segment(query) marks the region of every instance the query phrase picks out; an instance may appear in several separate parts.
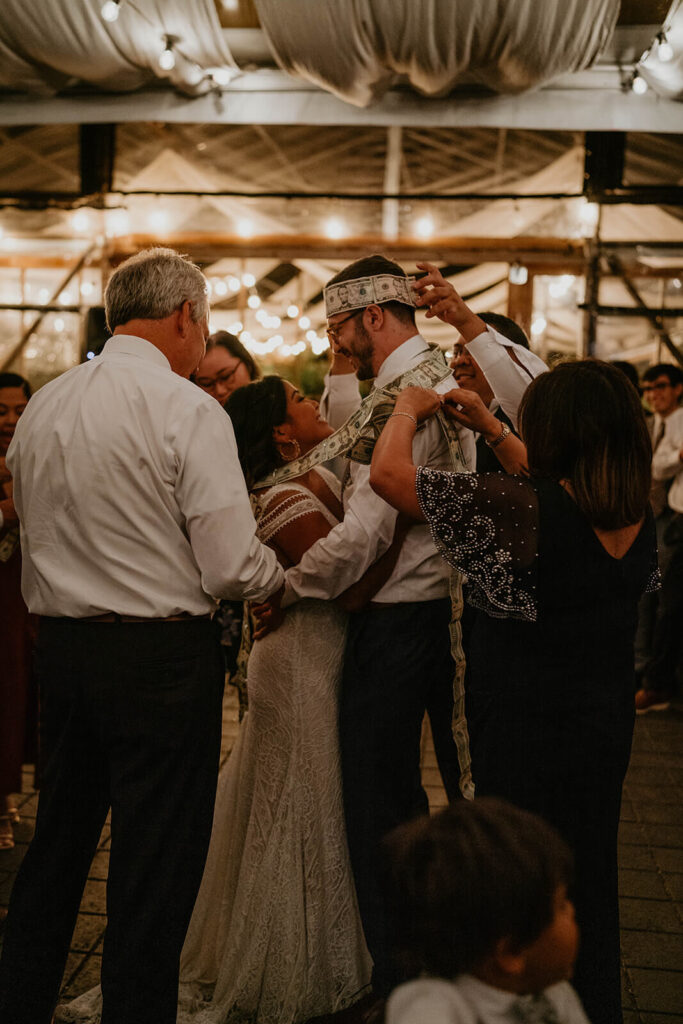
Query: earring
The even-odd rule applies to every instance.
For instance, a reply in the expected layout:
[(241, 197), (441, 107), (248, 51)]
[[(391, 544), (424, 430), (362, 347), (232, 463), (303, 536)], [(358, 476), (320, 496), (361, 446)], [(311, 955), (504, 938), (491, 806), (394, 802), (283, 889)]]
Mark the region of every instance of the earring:
[[(300, 454), (300, 447), (299, 442), (295, 439), (289, 439), (280, 443), (279, 450), (281, 456), (286, 463), (292, 462), (299, 458)], [(292, 455), (286, 455), (283, 449), (286, 446), (291, 446), (292, 451)]]

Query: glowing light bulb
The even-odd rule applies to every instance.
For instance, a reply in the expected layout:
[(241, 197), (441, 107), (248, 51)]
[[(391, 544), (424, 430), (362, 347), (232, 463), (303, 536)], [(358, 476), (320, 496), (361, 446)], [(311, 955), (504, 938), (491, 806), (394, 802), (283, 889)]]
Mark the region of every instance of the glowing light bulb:
[(218, 67), (211, 69), (210, 73), (214, 81), (218, 86), (223, 87), (229, 85), (231, 81), (236, 74), (235, 70), (225, 67)]
[(527, 283), (528, 277), (528, 269), (524, 266), (515, 263), (510, 266), (508, 276), (509, 282), (516, 285), (523, 285)]
[(106, 216), (106, 225), (108, 233), (115, 236), (125, 235), (129, 230), (129, 217), (127, 211), (121, 209), (117, 209), (108, 212)]
[(637, 71), (632, 78), (631, 87), (633, 92), (638, 95), (644, 95), (648, 90), (648, 83)]
[(65, 325), (65, 321), (61, 317), (57, 317), (54, 322), (54, 328), (57, 333), (61, 333), (64, 329)]
[(237, 335), (243, 330), (243, 326), (242, 322), (238, 320), (229, 325), (228, 328), (229, 333)]
[(214, 291), (216, 295), (220, 297), (225, 296), (228, 292), (228, 284), (222, 279), (217, 279), (214, 284)]
[(327, 237), (334, 240), (344, 237), (346, 233), (346, 228), (343, 222), (338, 218), (330, 218), (325, 225), (325, 233)]
[(95, 285), (90, 281), (83, 281), (80, 288), (81, 294), (85, 297), (93, 293)]
[(148, 223), (151, 228), (157, 231), (164, 231), (168, 226), (169, 220), (168, 213), (165, 209), (159, 208), (155, 208), (148, 214)]
[(300, 328), (304, 329), (310, 328), (311, 324), (310, 318), (306, 316), (299, 317), (298, 323)]
[(252, 237), (254, 230), (254, 226), (252, 220), (245, 218), (241, 218), (237, 224), (237, 232), (241, 237), (246, 238)]
[(175, 67), (176, 59), (173, 49), (173, 45), (170, 37), (166, 37), (165, 42), (165, 47), (158, 59), (159, 66), (164, 70), (169, 71)]
[(299, 307), (294, 304), (290, 304), (287, 309), (287, 316), (292, 319), (296, 318), (299, 313)]
[(259, 296), (255, 294), (253, 294), (248, 297), (247, 304), (252, 309), (258, 309), (261, 304), (261, 300)]
[(118, 0), (106, 0), (106, 2), (102, 5), (100, 13), (103, 20), (110, 23), (114, 22), (118, 19), (120, 11)]
[(591, 236), (597, 224), (599, 216), (599, 204), (584, 200), (579, 213), (583, 236)]
[(83, 232), (88, 230), (91, 220), (89, 213), (85, 210), (78, 210), (74, 212), (71, 221), (73, 229), (78, 232)]
[(72, 296), (71, 292), (65, 289), (66, 290), (61, 291), (58, 297), (58, 300), (61, 305), (67, 305), (71, 304), (72, 300)]
[(431, 217), (427, 216), (423, 216), (417, 222), (415, 228), (417, 235), (422, 238), (427, 238), (431, 237), (434, 231), (434, 223)]
[(234, 293), (240, 290), (241, 284), (239, 278), (233, 275), (230, 275), (227, 280), (227, 284), (230, 291)]
[(531, 333), (535, 336), (541, 335), (545, 330), (547, 326), (547, 322), (545, 318), (542, 314), (536, 314), (532, 320), (531, 329)]
[(667, 63), (673, 60), (674, 54), (674, 49), (664, 33), (661, 33), (658, 43), (657, 52), (657, 56), (660, 62)]

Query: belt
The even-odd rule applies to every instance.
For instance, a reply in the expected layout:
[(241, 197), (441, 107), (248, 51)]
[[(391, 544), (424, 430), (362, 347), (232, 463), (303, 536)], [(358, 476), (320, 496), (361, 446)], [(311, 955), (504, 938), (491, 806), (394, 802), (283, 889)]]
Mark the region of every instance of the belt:
[(99, 623), (156, 623), (182, 621), (195, 621), (213, 618), (210, 612), (203, 615), (195, 615), (185, 612), (165, 617), (144, 617), (124, 615), (118, 613), (110, 612), (94, 616), (83, 617), (76, 620), (80, 622)]

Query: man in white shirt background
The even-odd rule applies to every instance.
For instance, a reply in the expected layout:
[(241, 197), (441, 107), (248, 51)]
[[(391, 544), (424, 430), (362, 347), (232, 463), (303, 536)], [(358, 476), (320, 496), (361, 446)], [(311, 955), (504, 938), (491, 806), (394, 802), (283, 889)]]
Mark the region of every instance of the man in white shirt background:
[(212, 615), (218, 597), (262, 600), (280, 590), (283, 576), (274, 552), (259, 543), (229, 419), (217, 403), (187, 380), (203, 356), (208, 329), (207, 287), (199, 269), (169, 249), (140, 252), (114, 271), (104, 297), (111, 337), (100, 355), (51, 382), (32, 398), (17, 428), (7, 459), (14, 481), (14, 498), (22, 527), (23, 593), (30, 610), (41, 616), (36, 658), (40, 689), (44, 772), (35, 833), (12, 892), (0, 969), (0, 1019), (19, 1024), (50, 1024), (88, 870), (110, 807), (112, 812), (107, 925), (102, 960), (103, 1024), (172, 1024), (176, 1018), (179, 956), (203, 870), (211, 828), (220, 746), (223, 661)]
[[(636, 694), (636, 713), (667, 710), (677, 686), (676, 676), (683, 671), (683, 524), (683, 408), (680, 403), (683, 396), (683, 370), (672, 364), (656, 364), (643, 374), (643, 391), (654, 412), (653, 433), (653, 506), (656, 516), (660, 568), (662, 572), (662, 589), (654, 595), (657, 599), (649, 656), (638, 668), (641, 685)], [(649, 605), (641, 610), (641, 615), (647, 614)]]

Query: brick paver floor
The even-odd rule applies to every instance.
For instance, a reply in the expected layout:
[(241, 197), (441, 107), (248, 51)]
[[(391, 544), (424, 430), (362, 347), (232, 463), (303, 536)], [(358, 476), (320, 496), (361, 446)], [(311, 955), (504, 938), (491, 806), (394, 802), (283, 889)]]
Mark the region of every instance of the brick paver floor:
[[(683, 700), (666, 712), (654, 712), (637, 719), (631, 761), (625, 786), (619, 846), (624, 1012), (625, 1024), (676, 1024), (683, 1021)], [(70, 999), (98, 983), (103, 935), (105, 927), (105, 884), (108, 862), (109, 829), (106, 825), (91, 868), (79, 914), (64, 978), (62, 999)], [(0, 851), (0, 915), (7, 905), (13, 880), (32, 834), (37, 800), (27, 770), (20, 802), (22, 821), (15, 829), (16, 845), (13, 851)], [(427, 725), (422, 742), (423, 780), (433, 811), (446, 804)], [(238, 730), (236, 694), (233, 688), (227, 686), (223, 718), (223, 760), (228, 756)]]

